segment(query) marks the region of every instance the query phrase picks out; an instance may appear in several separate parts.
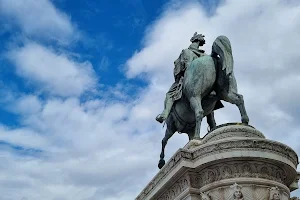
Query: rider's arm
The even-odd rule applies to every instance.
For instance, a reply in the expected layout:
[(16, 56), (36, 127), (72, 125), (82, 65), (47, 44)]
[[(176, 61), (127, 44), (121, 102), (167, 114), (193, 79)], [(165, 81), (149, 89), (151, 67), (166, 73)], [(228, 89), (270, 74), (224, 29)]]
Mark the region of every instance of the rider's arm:
[(190, 55), (187, 51), (189, 50), (186, 49), (184, 50), (183, 50), (181, 58), (181, 66), (182, 64), (181, 69), (181, 71), (184, 72), (189, 65), (192, 60), (190, 59)]

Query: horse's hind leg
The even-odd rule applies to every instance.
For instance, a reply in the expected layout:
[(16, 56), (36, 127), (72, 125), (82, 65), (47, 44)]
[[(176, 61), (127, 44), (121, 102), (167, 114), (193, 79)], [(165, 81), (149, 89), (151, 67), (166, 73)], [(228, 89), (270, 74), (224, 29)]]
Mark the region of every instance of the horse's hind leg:
[(214, 112), (211, 112), (210, 114), (206, 116), (208, 125), (209, 125), (210, 130), (211, 130), (216, 127), (216, 124), (214, 116)]
[(224, 100), (228, 102), (236, 105), (239, 109), (241, 115), (241, 119), (242, 123), (246, 123), (247, 124), (249, 123), (249, 119), (245, 108), (244, 103), (243, 96), (240, 94), (233, 92), (229, 92), (225, 97), (224, 95)]
[(158, 166), (159, 170), (160, 169), (165, 165), (165, 159), (164, 161), (165, 154), (164, 154), (166, 143), (167, 145), (167, 142), (172, 136), (175, 132), (174, 128), (173, 127), (169, 128), (167, 125), (167, 127), (164, 138), (162, 140), (162, 147), (161, 151), (160, 158)]
[(194, 96), (190, 98), (190, 103), (193, 110), (194, 110), (195, 116), (196, 121), (195, 132), (193, 139), (200, 139), (200, 135), (201, 123), (204, 116), (204, 112), (201, 103), (201, 98), (200, 96), (198, 97)]
[(228, 92), (223, 92), (222, 97), (222, 99), (228, 102), (236, 105), (239, 109), (241, 115), (241, 119), (242, 123), (248, 124), (249, 122), (249, 118), (246, 111), (244, 103), (243, 96), (242, 95), (237, 93), (237, 89), (236, 82), (234, 75), (233, 74), (228, 78), (230, 78), (229, 81), (230, 81), (229, 88)]

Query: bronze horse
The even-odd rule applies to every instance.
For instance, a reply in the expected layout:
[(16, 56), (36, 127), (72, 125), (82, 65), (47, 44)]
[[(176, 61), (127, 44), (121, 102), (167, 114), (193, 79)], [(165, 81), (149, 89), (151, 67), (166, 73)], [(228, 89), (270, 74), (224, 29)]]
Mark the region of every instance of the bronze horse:
[(243, 96), (237, 92), (237, 85), (233, 70), (233, 59), (231, 45), (229, 39), (225, 36), (220, 36), (215, 39), (212, 47), (212, 51), (211, 55), (202, 56), (194, 60), (185, 71), (183, 85), (183, 96), (180, 100), (176, 101), (166, 121), (167, 128), (162, 143), (162, 148), (158, 167), (161, 168), (165, 165), (164, 152), (168, 139), (177, 131), (178, 132), (188, 133), (189, 140), (196, 139), (200, 139), (200, 131), (202, 119), (206, 116), (207, 117), (207, 121), (211, 129), (216, 127), (213, 111), (224, 106), (220, 103), (220, 99), (236, 105), (239, 109), (242, 123), (248, 124), (249, 120), (244, 104)]

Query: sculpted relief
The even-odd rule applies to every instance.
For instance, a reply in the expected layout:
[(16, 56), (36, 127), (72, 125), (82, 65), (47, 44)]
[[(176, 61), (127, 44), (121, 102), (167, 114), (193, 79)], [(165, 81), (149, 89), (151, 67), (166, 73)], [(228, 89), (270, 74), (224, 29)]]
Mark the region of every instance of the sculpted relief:
[(242, 187), (243, 186), (241, 186), (236, 183), (230, 187), (233, 189), (233, 200), (244, 200), (242, 190), (241, 192)]
[(273, 187), (269, 189), (270, 191), (270, 195), (269, 200), (281, 200), (279, 188), (277, 187)]
[(199, 194), (201, 195), (201, 200), (211, 200), (211, 199), (208, 193), (203, 193)]

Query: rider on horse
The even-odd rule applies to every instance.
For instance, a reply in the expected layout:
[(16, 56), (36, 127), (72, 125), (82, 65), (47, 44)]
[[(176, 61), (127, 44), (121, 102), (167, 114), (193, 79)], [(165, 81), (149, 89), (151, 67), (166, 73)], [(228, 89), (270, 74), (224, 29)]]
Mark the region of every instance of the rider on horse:
[(201, 56), (206, 55), (204, 51), (204, 50), (199, 49), (199, 46), (203, 46), (205, 43), (204, 35), (200, 34), (197, 34), (197, 32), (195, 32), (193, 37), (189, 40), (193, 43), (186, 49), (182, 50), (182, 51), (178, 59), (174, 61), (175, 68), (174, 69), (174, 75), (175, 81), (172, 85), (168, 92), (167, 91), (166, 96), (164, 104), (164, 108), (163, 112), (156, 117), (156, 120), (161, 123), (166, 120), (168, 116), (175, 101), (180, 99), (182, 95), (182, 85), (184, 73), (187, 68), (193, 60), (200, 57)]

